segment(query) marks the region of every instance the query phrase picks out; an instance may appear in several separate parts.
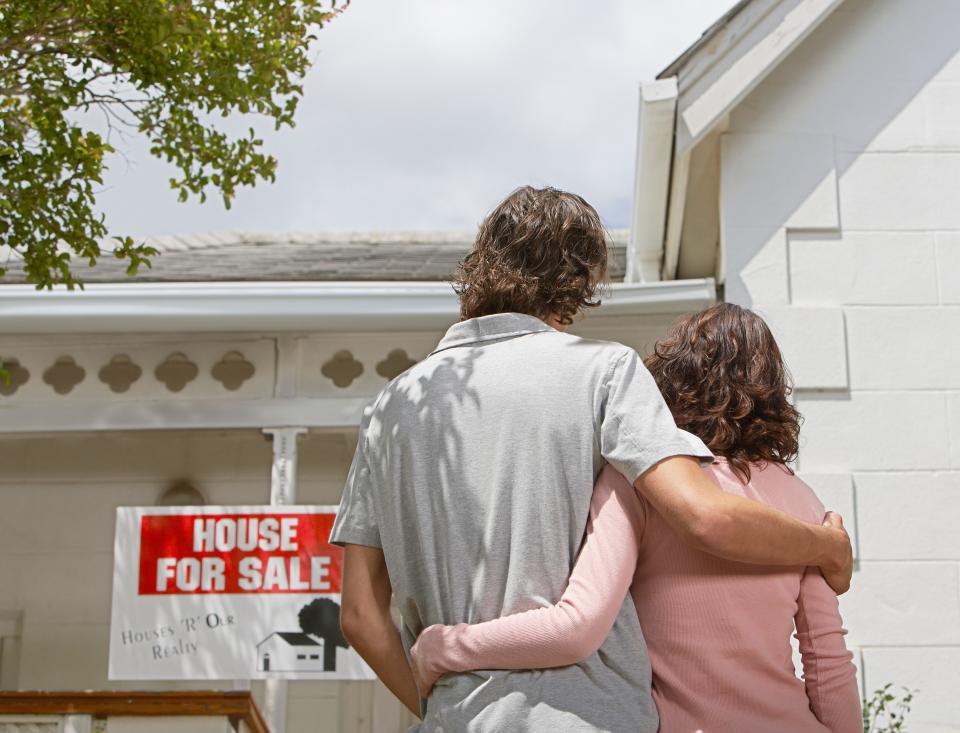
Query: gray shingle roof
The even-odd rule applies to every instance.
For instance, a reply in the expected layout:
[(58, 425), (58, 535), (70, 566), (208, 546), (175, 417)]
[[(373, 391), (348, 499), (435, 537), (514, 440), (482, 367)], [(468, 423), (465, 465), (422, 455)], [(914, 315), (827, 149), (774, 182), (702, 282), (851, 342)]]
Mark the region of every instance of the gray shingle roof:
[[(82, 263), (77, 265), (77, 273), (86, 282), (112, 282), (267, 281), (400, 280), (433, 281), (447, 279), (473, 244), (474, 232), (459, 232), (321, 233), (259, 234), (253, 233), (223, 233), (146, 238), (148, 243), (160, 250), (160, 255), (153, 257), (153, 268), (143, 268), (135, 278), (126, 277), (124, 264), (106, 252), (93, 269)], [(622, 280), (625, 268), (627, 230), (613, 230), (609, 274), (613, 280)], [(24, 278), (16, 263), (11, 260), (7, 275), (0, 280), (0, 285), (23, 282)]]

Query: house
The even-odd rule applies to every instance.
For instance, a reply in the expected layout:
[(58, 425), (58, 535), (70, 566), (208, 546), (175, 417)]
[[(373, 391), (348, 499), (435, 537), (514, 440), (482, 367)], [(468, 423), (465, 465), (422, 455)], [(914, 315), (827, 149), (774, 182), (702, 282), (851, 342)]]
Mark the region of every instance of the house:
[[(574, 329), (583, 335), (619, 340), (645, 352), (675, 316), (726, 299), (762, 311), (776, 331), (796, 380), (796, 401), (806, 420), (798, 469), (829, 506), (843, 513), (856, 545), (858, 572), (842, 607), (866, 691), (890, 682), (919, 690), (909, 725), (917, 733), (951, 731), (960, 719), (960, 532), (960, 205), (960, 4), (949, 0), (743, 0), (641, 91), (633, 227), (616, 233), (610, 294)], [(116, 505), (151, 505), (174, 483), (186, 479), (209, 504), (277, 503), (336, 504), (350, 462), (362, 405), (390, 378), (427, 353), (457, 314), (456, 297), (441, 280), (470, 246), (470, 232), (384, 235), (202, 235), (162, 238), (155, 267), (130, 282), (106, 260), (89, 274), (86, 291), (41, 293), (8, 278), (0, 286), (0, 350), (13, 379), (0, 393), (0, 683), (23, 689), (112, 689), (106, 673), (113, 518)], [(342, 721), (341, 731), (405, 731), (405, 713), (382, 687), (321, 681), (297, 683), (296, 693), (255, 681), (254, 695), (286, 702), (274, 708), (288, 732), (314, 730), (318, 716)]]
[(946, 0), (752, 0), (739, 3), (651, 83), (642, 85), (638, 145), (637, 208), (632, 240), (668, 281), (715, 275), (721, 298), (758, 310), (767, 317), (779, 339), (796, 382), (796, 403), (805, 418), (798, 469), (828, 505), (843, 513), (854, 536), (859, 564), (852, 591), (840, 600), (866, 693), (889, 683), (919, 690), (907, 726), (921, 732), (955, 730), (960, 718), (960, 593), (960, 531), (960, 249), (960, 4)]
[[(131, 281), (107, 259), (87, 274), (84, 292), (41, 292), (11, 279), (0, 285), (0, 351), (12, 379), (0, 392), (0, 684), (13, 689), (118, 689), (125, 683), (107, 679), (113, 537), (115, 506), (198, 503), (231, 505), (276, 503), (337, 504), (352, 457), (362, 408), (390, 378), (427, 354), (458, 315), (457, 297), (443, 280), (472, 246), (472, 232), (446, 233), (240, 235), (220, 234), (161, 238), (152, 243), (163, 252), (152, 268)], [(610, 291), (577, 329), (584, 334), (621, 341), (646, 351), (678, 314), (713, 304), (716, 286), (711, 278), (645, 283), (627, 278), (628, 234), (614, 231)], [(252, 689), (276, 733), (315, 730), (318, 718), (343, 720), (341, 731), (406, 731), (411, 718), (382, 686), (362, 682), (300, 681), (293, 692), (279, 679), (252, 682)], [(295, 652), (282, 635), (268, 639), (258, 664), (306, 664), (325, 661), (319, 645)], [(195, 681), (175, 687), (232, 688), (232, 682)], [(349, 672), (349, 655), (334, 647), (332, 665)], [(166, 691), (172, 684), (138, 682), (138, 687)]]
[(324, 672), (324, 642), (301, 632), (274, 632), (257, 644), (257, 670), (261, 672)]

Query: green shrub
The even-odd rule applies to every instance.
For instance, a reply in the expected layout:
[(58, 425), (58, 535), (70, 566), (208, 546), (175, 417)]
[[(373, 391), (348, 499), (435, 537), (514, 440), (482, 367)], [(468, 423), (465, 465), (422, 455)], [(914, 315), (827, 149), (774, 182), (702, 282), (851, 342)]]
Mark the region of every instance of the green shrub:
[(904, 726), (905, 720), (910, 711), (914, 695), (914, 691), (904, 687), (900, 692), (891, 692), (893, 685), (889, 683), (883, 687), (877, 690), (868, 698), (863, 701), (863, 711), (864, 733), (900, 733), (906, 730)]

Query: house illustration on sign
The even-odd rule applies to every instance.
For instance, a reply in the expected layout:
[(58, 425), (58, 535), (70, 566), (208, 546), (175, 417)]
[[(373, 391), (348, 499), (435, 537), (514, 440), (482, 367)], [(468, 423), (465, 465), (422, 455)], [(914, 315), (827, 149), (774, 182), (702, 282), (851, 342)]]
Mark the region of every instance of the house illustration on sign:
[(324, 641), (316, 639), (302, 632), (274, 632), (257, 644), (257, 669), (262, 672), (324, 672)]

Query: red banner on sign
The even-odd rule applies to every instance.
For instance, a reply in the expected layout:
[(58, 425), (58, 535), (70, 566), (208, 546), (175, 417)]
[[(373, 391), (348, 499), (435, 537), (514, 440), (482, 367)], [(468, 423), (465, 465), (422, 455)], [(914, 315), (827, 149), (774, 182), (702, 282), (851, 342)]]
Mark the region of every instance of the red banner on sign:
[(341, 591), (342, 549), (329, 543), (328, 538), (335, 518), (335, 514), (249, 514), (147, 515), (140, 519), (139, 595), (170, 594), (304, 593), (337, 594)]

